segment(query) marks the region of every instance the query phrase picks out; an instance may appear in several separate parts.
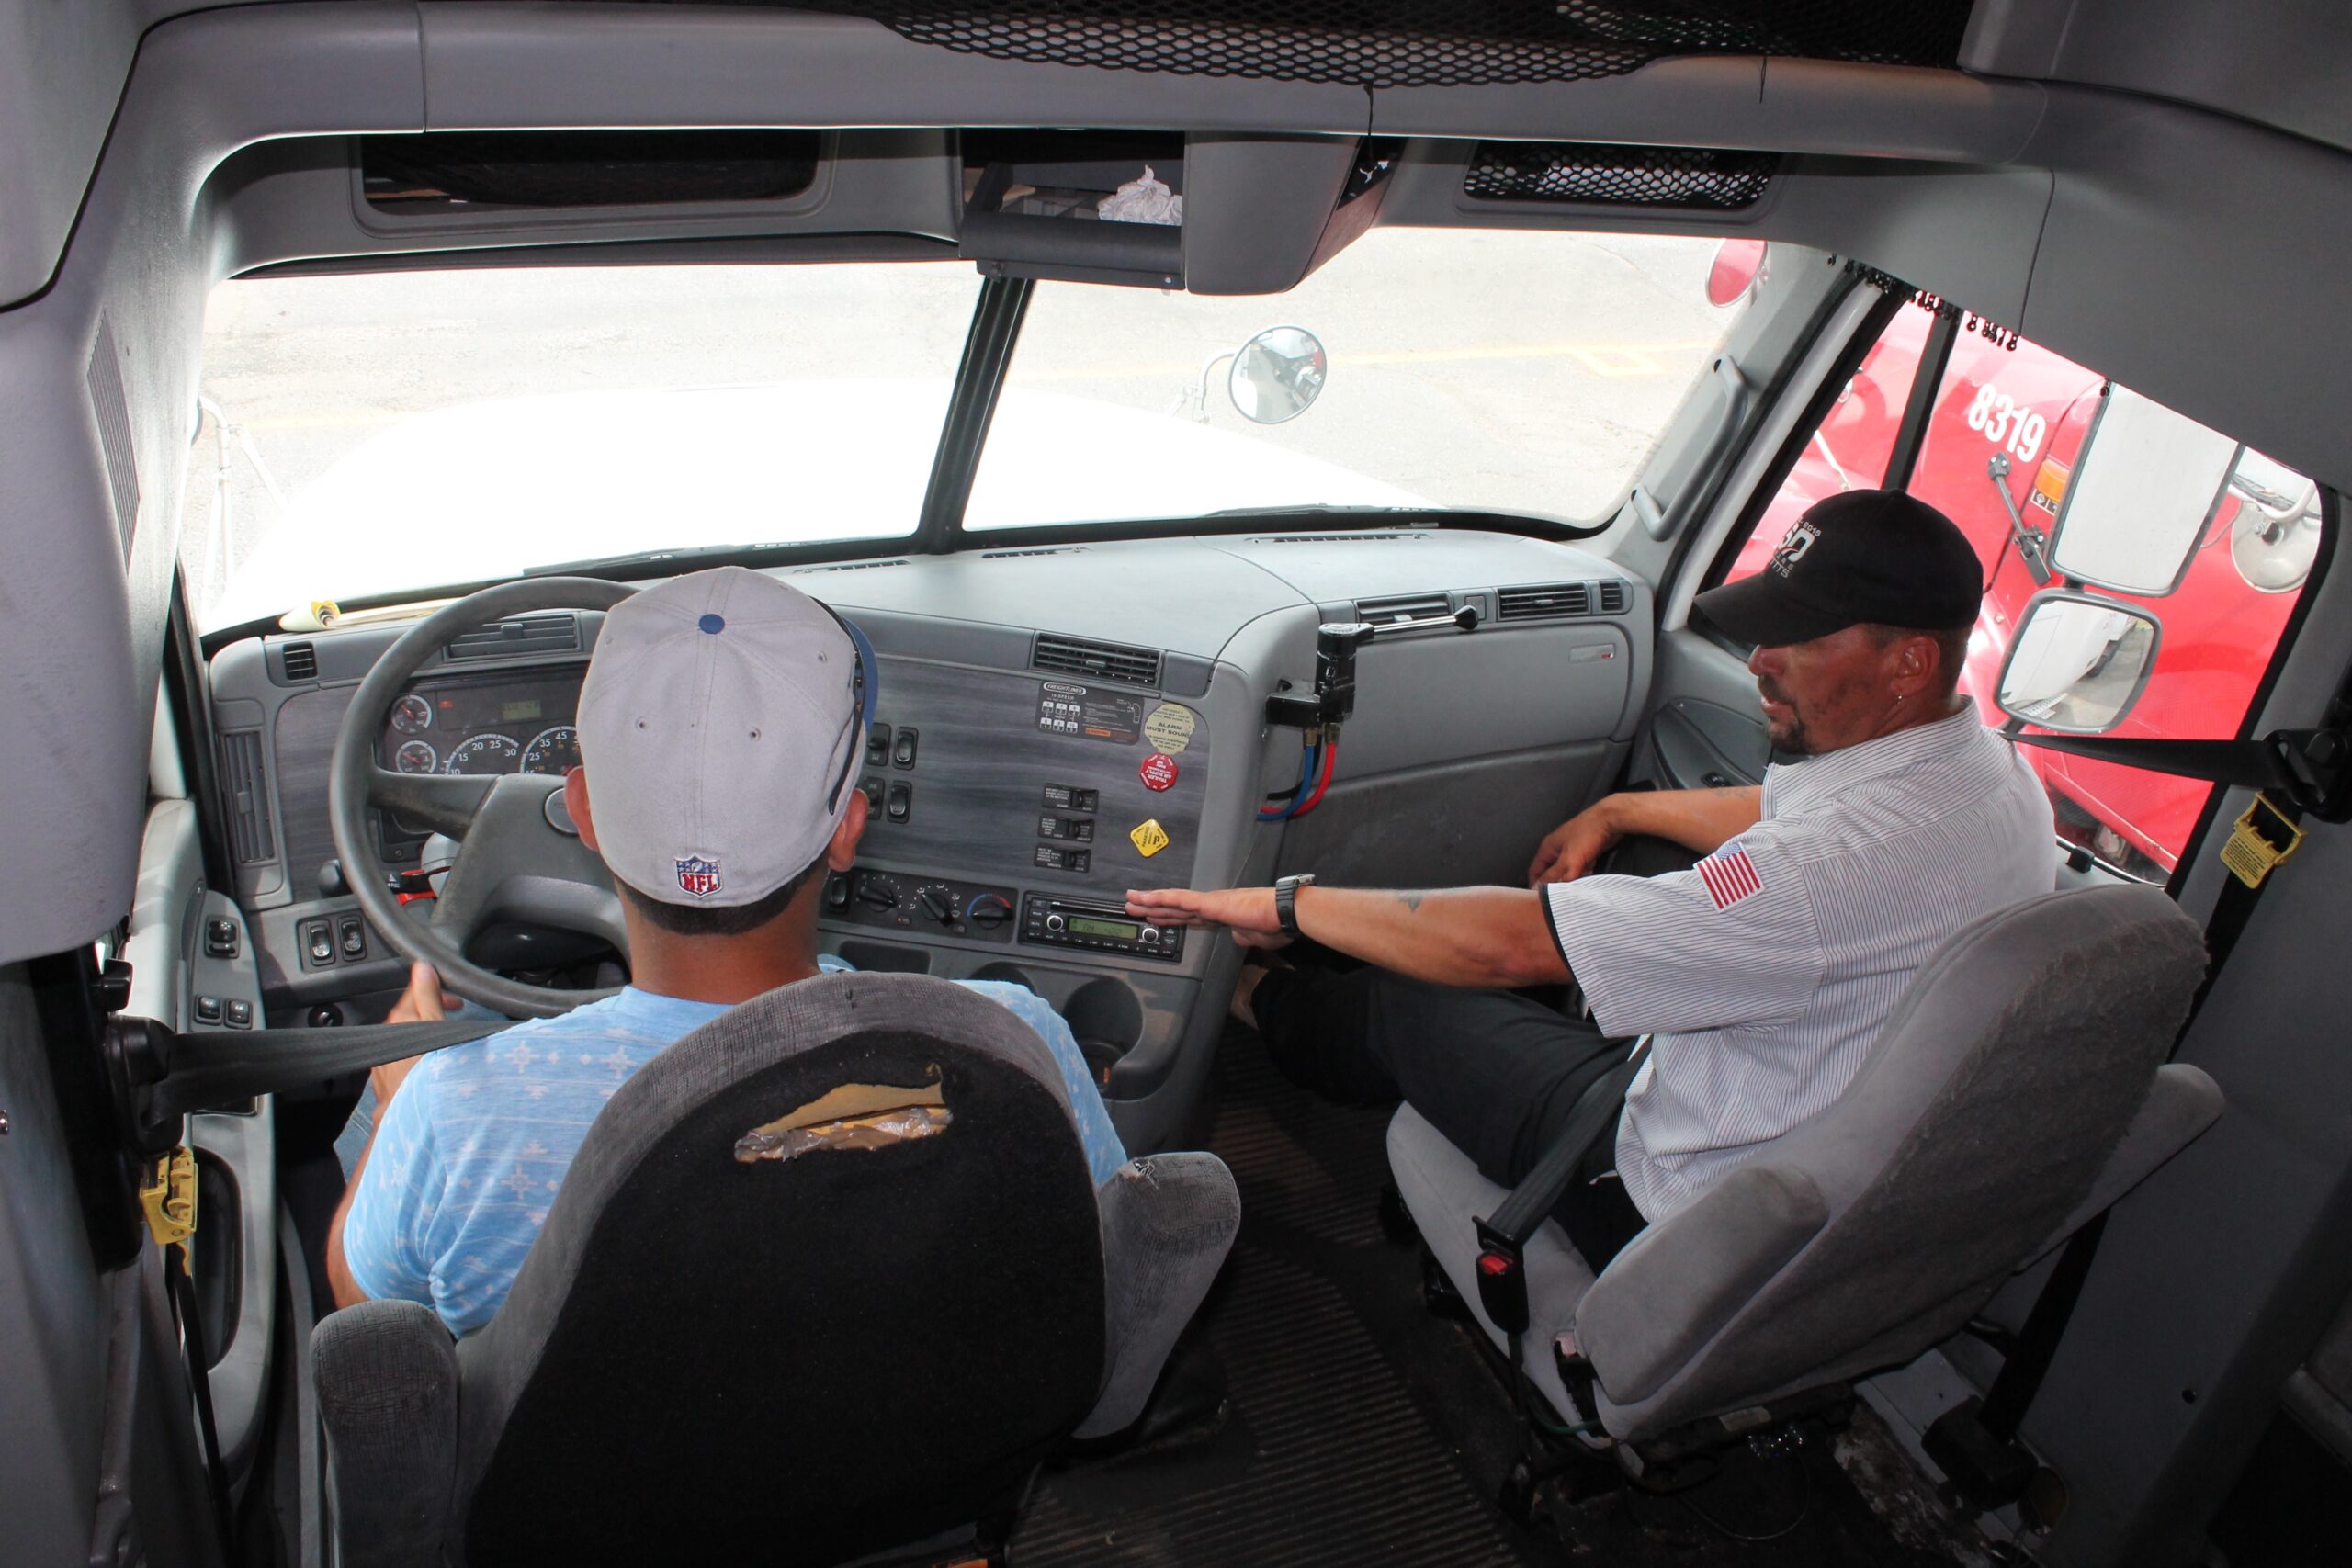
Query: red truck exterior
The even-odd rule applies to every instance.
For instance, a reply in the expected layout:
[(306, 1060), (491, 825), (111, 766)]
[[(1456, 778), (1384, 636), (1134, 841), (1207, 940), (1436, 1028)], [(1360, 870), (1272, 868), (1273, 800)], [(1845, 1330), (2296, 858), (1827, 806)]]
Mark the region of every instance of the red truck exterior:
[[(2103, 377), (2025, 341), (2008, 349), (1972, 331), (1956, 336), (1909, 490), (1946, 513), (1973, 540), (1985, 567), (1988, 589), (1961, 683), (1989, 724), (2004, 721), (1991, 696), (2016, 626), (2038, 586), (2017, 545), (2008, 506), (2046, 536), (2100, 399)], [(2152, 610), (2164, 624), (2157, 661), (2143, 695), (2114, 734), (2147, 738), (2218, 738), (2236, 735), (2296, 601), (2301, 580), (2284, 590), (2256, 589), (2233, 559), (2232, 529), (2245, 502), (2233, 491), (2217, 510), (2177, 592), (2159, 598), (2106, 595)], [(1842, 489), (1879, 487), (1933, 318), (1916, 304), (1897, 314), (1807, 446), (1732, 568), (1734, 579), (1757, 571), (1804, 509)], [(2186, 846), (2211, 787), (2205, 784), (2029, 747), (2052, 800), (2061, 833), (2144, 875), (2169, 873)], [(1709, 285), (1711, 296), (1761, 258), (1758, 242), (1730, 242)], [(1992, 472), (1996, 457), (2007, 458), (2007, 475)], [(1755, 247), (1747, 259), (1729, 249), (1740, 243)]]

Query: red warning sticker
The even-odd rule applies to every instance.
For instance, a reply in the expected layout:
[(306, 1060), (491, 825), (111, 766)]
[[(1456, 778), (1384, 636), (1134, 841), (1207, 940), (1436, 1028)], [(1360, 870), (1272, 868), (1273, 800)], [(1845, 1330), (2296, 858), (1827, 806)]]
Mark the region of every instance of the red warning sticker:
[(1148, 788), (1156, 791), (1164, 791), (1171, 787), (1178, 778), (1178, 768), (1173, 759), (1164, 753), (1155, 752), (1145, 759), (1139, 766), (1139, 776)]

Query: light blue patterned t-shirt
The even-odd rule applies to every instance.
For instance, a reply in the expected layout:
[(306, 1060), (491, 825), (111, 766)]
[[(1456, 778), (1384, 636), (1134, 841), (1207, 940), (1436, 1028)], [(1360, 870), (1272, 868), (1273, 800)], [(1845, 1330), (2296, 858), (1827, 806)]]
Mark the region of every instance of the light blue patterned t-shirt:
[[(469, 1334), (487, 1325), (503, 1300), (592, 1122), (621, 1083), (676, 1040), (727, 1010), (725, 1005), (683, 1000), (625, 987), (617, 995), (556, 1018), (529, 1021), (487, 1039), (431, 1053), (419, 1063), (384, 1110), (344, 1228), (343, 1247), (353, 1280), (370, 1299), (409, 1299), (434, 1307), (454, 1335)], [(961, 982), (1016, 1014), (1047, 1043), (1061, 1071), (1093, 1179), (1104, 1183), (1125, 1161), (1125, 1154), (1078, 1044), (1061, 1016), (1027, 988), (1004, 982)], [(820, 964), (830, 973), (849, 967), (829, 956)]]

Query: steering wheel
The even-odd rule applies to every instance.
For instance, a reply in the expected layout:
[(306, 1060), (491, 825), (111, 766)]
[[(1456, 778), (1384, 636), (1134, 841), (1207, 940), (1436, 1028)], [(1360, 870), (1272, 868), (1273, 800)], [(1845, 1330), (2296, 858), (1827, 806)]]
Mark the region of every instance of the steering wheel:
[[(609, 609), (636, 592), (630, 586), (591, 578), (548, 577), (521, 580), (468, 594), (419, 622), (386, 650), (356, 690), (337, 736), (329, 773), (329, 822), (347, 883), (369, 922), (403, 957), (433, 964), (450, 991), (511, 1016), (550, 1017), (614, 994), (614, 990), (560, 990), (504, 978), (465, 957), (466, 943), (494, 919), (518, 919), (592, 934), (627, 953), (625, 924), (612, 878), (600, 858), (581, 841), (562, 805), (562, 778), (540, 774), (481, 775), (398, 773), (377, 765), (373, 748), (393, 699), (423, 663), (457, 635), (519, 613), (554, 609)], [(396, 812), (460, 841), (460, 852), (445, 877), (428, 923), (413, 919), (372, 870), (379, 863), (365, 814), (369, 806)]]

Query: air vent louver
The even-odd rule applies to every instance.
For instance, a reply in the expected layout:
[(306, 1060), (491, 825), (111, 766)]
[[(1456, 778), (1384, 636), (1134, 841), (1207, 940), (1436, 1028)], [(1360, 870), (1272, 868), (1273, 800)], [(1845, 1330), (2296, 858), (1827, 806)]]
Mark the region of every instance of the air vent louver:
[(513, 656), (576, 649), (580, 643), (576, 615), (569, 610), (526, 615), (486, 625), (460, 634), (446, 646), (445, 656), (451, 660)]
[(1631, 594), (1628, 585), (1621, 581), (1608, 581), (1599, 584), (1599, 610), (1601, 615), (1616, 615), (1624, 613), (1630, 606)]
[(1592, 597), (1590, 585), (1579, 582), (1500, 589), (1498, 595), (1498, 619), (1508, 621), (1582, 615), (1589, 613)]
[(318, 668), (314, 644), (305, 641), (282, 645), (281, 655), (285, 675), (289, 682), (305, 682), (316, 680)]
[(1043, 632), (1037, 634), (1033, 646), (1032, 666), (1036, 669), (1150, 687), (1159, 686), (1161, 657), (1158, 651)]
[(909, 564), (903, 557), (883, 559), (853, 561), (814, 566), (798, 569), (791, 575), (806, 575), (827, 572), (853, 571), (902, 566)]
[(1448, 616), (1452, 612), (1451, 601), (1443, 591), (1368, 598), (1355, 603), (1358, 620), (1375, 625), (1391, 625), (1402, 622)]
[(1385, 530), (1376, 532), (1323, 533), (1253, 536), (1248, 542), (1254, 544), (1275, 545), (1354, 543), (1390, 543), (1427, 538), (1428, 531)]
[(1089, 547), (1066, 545), (1015, 548), (981, 552), (981, 558), (990, 559), (1017, 558), (1078, 553), (1084, 553)]
[(260, 734), (255, 730), (227, 732), (220, 739), (221, 787), (227, 805), (234, 856), (241, 866), (268, 863), (276, 859), (276, 851), (268, 816), (266, 786), (263, 773)]

